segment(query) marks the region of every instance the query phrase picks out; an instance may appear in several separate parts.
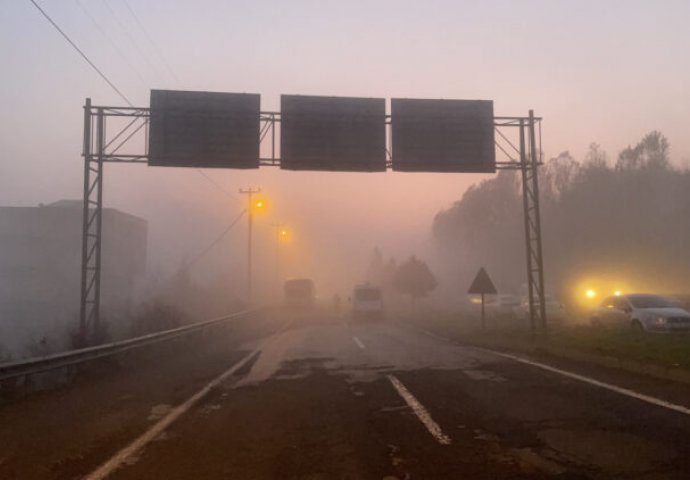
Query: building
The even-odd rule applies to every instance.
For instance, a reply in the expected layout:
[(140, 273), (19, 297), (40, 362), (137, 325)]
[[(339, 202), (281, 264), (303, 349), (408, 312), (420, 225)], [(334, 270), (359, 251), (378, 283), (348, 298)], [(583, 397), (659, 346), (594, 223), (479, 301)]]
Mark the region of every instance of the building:
[[(62, 350), (70, 348), (72, 334), (76, 332), (79, 318), (81, 270), (82, 201), (62, 200), (49, 205), (34, 207), (0, 207), (0, 358), (9, 354), (15, 358)], [(129, 326), (128, 318), (136, 288), (142, 281), (146, 263), (147, 223), (144, 219), (114, 209), (104, 208), (102, 220), (102, 267), (101, 288), (102, 316), (115, 336), (121, 335)]]

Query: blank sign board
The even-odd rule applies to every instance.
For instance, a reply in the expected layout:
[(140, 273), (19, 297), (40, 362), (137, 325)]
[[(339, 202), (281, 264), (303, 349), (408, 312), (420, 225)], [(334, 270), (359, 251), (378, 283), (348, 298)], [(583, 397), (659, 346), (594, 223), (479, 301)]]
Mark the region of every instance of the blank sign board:
[(152, 90), (150, 104), (149, 165), (160, 166), (217, 168), (259, 168), (259, 146), (260, 96), (256, 94)]
[(373, 172), (386, 170), (385, 119), (385, 99), (286, 95), (281, 95), (281, 168), (292, 170), (351, 171)]
[(392, 170), (416, 172), (496, 172), (493, 115), (493, 102), (484, 100), (438, 100), (416, 99), (391, 99), (392, 146)]

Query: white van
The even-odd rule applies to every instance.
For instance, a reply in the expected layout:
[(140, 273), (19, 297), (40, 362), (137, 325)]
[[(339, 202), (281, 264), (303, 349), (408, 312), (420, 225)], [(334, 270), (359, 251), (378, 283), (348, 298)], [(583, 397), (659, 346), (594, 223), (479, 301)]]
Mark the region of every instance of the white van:
[(384, 315), (384, 310), (382, 293), (380, 288), (368, 283), (357, 285), (353, 288), (352, 304), (352, 315), (354, 319), (365, 319), (369, 318), (376, 319), (382, 319)]

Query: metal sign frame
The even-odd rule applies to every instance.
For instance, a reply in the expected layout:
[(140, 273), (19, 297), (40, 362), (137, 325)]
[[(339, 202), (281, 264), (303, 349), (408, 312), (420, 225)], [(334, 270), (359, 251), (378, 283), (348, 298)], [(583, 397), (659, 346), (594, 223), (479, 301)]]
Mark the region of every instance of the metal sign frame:
[[(98, 332), (100, 324), (102, 224), (104, 163), (148, 163), (148, 134), (150, 109), (146, 107), (93, 106), (88, 97), (84, 106), (84, 135), (82, 156), (84, 160), (83, 211), (79, 340), (82, 346), (93, 343), (93, 333)], [(495, 140), (496, 148), (506, 156), (507, 161), (496, 161), (496, 170), (520, 170), (522, 183), (530, 325), (533, 332), (546, 332), (545, 294), (538, 175), (538, 168), (541, 163), (541, 150), (538, 146), (537, 137), (541, 143), (541, 119), (530, 110), (528, 116), (494, 116)], [(280, 111), (260, 111), (260, 146), (268, 150), (268, 155), (259, 159), (259, 165), (279, 167), (280, 163), (276, 142), (276, 126), (281, 120)], [(122, 148), (139, 135), (144, 135), (143, 153), (120, 153)], [(391, 114), (386, 114), (387, 169), (392, 168), (391, 145)], [(126, 125), (109, 137), (107, 133), (108, 122), (118, 118), (127, 120)], [(508, 137), (507, 132), (516, 129), (518, 133), (519, 145), (515, 145)]]

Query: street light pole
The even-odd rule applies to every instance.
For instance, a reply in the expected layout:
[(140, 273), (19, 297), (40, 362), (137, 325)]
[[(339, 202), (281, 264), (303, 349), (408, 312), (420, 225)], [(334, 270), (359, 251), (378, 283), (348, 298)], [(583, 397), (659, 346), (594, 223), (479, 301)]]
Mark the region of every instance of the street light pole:
[(282, 225), (279, 223), (275, 225), (276, 229), (276, 280), (279, 287), (280, 284), (280, 246), (282, 229)]
[(246, 282), (247, 302), (252, 302), (252, 235), (254, 207), (252, 200), (253, 194), (261, 192), (261, 188), (253, 189), (251, 187), (245, 190), (241, 189), (239, 191), (240, 194), (246, 194), (248, 197), (247, 211), (248, 217), (248, 231), (247, 254), (247, 277)]
[(280, 286), (281, 270), (281, 242), (286, 241), (288, 233), (283, 224), (279, 223), (271, 224), (271, 225), (276, 228), (276, 281), (278, 286)]

